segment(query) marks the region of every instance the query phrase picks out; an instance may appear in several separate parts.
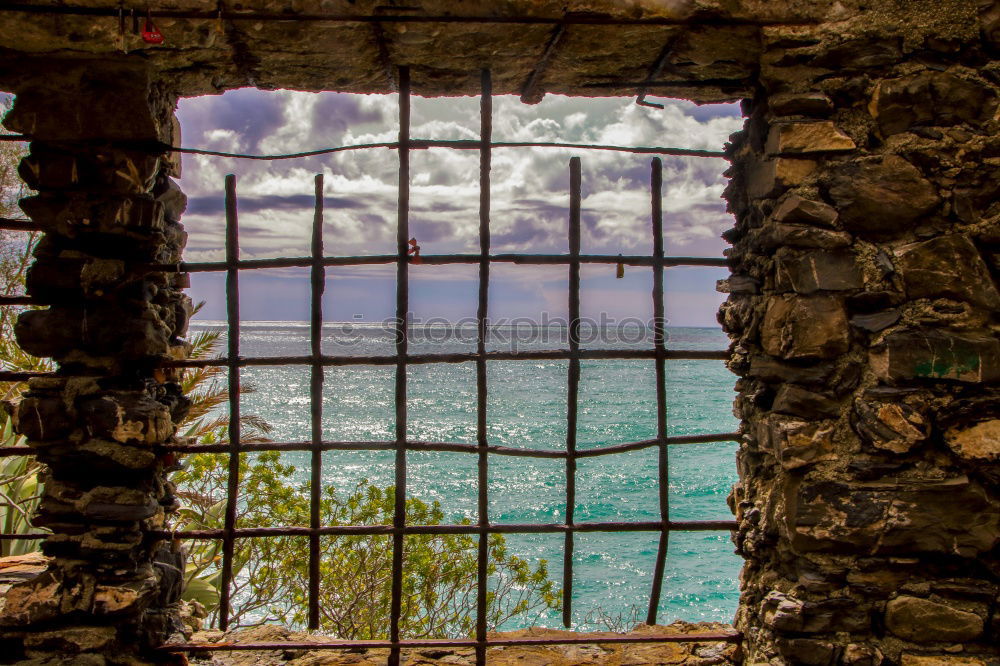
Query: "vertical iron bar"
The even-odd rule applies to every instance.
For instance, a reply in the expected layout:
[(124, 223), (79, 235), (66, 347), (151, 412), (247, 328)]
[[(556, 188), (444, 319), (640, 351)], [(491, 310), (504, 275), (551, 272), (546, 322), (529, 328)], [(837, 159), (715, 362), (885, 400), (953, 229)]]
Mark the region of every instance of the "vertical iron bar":
[(229, 442), (229, 458), (225, 517), (224, 526), (222, 567), (220, 585), (219, 626), (222, 631), (228, 630), (231, 602), (231, 585), (233, 573), (234, 535), (237, 519), (237, 499), (240, 471), (240, 368), (239, 364), (240, 340), (239, 275), (237, 264), (239, 257), (237, 205), (236, 196), (236, 177), (232, 173), (225, 177), (226, 236), (225, 241), (227, 272), (226, 289), (227, 311), (229, 416), (228, 428)]
[(400, 659), (400, 623), (402, 608), (402, 595), (406, 485), (407, 378), (406, 374), (408, 295), (408, 249), (409, 179), (410, 103), (410, 72), (408, 67), (399, 67), (399, 148), (397, 247), (396, 348), (397, 360), (395, 383), (395, 416), (396, 444), (395, 467), (395, 493), (391, 600), (390, 619), (390, 639), (392, 643), (389, 660), (390, 666), (398, 666)]
[[(656, 621), (662, 586), (669, 541), (669, 469), (667, 435), (667, 408), (665, 366), (665, 340), (664, 269), (662, 262), (654, 261), (653, 268), (654, 344), (657, 355), (655, 360), (657, 433), (658, 447), (658, 483), (659, 505), (663, 529), (660, 536), (646, 623), (653, 626)], [(662, 201), (662, 162), (660, 158), (654, 158), (651, 163), (651, 210), (653, 242), (653, 256), (659, 260), (664, 257)]]
[(477, 322), (477, 430), (478, 458), (478, 524), (484, 531), (479, 534), (477, 564), (476, 666), (485, 666), (486, 662), (488, 571), (488, 506), (487, 374), (486, 351), (489, 281), (490, 267), (489, 259), (491, 238), (490, 234), (492, 110), (492, 83), (490, 70), (484, 68), (481, 73), (481, 105), (480, 192), (480, 250)]
[[(571, 355), (569, 360), (567, 406), (567, 431), (566, 436), (567, 452), (566, 475), (566, 525), (571, 528), (574, 523), (575, 501), (577, 420), (578, 394), (580, 374), (579, 348), (580, 310), (580, 217), (581, 195), (581, 164), (579, 156), (570, 159), (570, 209), (568, 239), (570, 256), (568, 285), (569, 335), (569, 347)], [(571, 625), (572, 609), (572, 568), (574, 545), (574, 531), (566, 530), (564, 546), (563, 581), (563, 623), (568, 629)]]
[[(316, 531), (321, 525), (320, 515), (322, 467), (322, 430), (324, 369), (321, 364), (322, 348), (322, 325), (323, 321), (322, 298), (325, 288), (325, 268), (323, 264), (323, 198), (324, 176), (318, 173), (315, 177), (315, 207), (312, 231), (311, 312), (310, 330), (312, 359), (310, 389), (311, 411), (311, 446), (310, 528)], [(320, 560), (320, 536), (316, 533), (311, 533), (309, 543), (309, 591), (308, 628), (314, 630), (319, 628)]]

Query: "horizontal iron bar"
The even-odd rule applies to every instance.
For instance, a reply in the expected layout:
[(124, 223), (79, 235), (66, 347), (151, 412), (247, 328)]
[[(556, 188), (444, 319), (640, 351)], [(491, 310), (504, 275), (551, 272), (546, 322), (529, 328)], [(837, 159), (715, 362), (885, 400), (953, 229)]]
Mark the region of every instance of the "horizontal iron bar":
[[(242, 444), (240, 448), (241, 452), (280, 451), (360, 451), (393, 450), (397, 443), (386, 441), (327, 441), (315, 445), (310, 441), (295, 442), (258, 442)], [(474, 444), (442, 442), (408, 441), (406, 445), (407, 450), (416, 452), (429, 451), (479, 453), (482, 449)], [(484, 448), (487, 453), (516, 457), (563, 458), (568, 456), (567, 451), (520, 448), (492, 445)], [(578, 451), (575, 457), (595, 457), (644, 449), (658, 445), (659, 439), (646, 440)], [(733, 441), (738, 441), (740, 433), (715, 433), (711, 434), (668, 437), (665, 442), (669, 445), (684, 445)], [(208, 445), (181, 445), (159, 447), (165, 451), (188, 454), (205, 453), (225, 453), (230, 450), (228, 444)], [(1, 458), (8, 449), (22, 449), (26, 447), (9, 447), (0, 451)], [(24, 455), (22, 450), (11, 455)]]
[[(725, 267), (729, 265), (727, 259), (714, 257), (666, 257), (662, 259), (641, 255), (580, 255), (579, 262), (590, 264), (623, 264), (633, 266), (652, 266), (658, 263), (666, 267), (689, 266), (714, 267)], [(570, 261), (569, 255), (555, 254), (528, 254), (507, 253), (488, 256), (488, 261), (496, 263), (511, 263), (521, 265), (567, 265)], [(282, 258), (240, 260), (235, 265), (240, 269), (311, 267), (313, 263), (312, 257), (286, 257)], [(321, 261), (323, 266), (340, 266), (393, 264), (399, 260), (398, 254), (386, 255), (365, 255), (326, 257)], [(226, 262), (184, 262), (173, 264), (149, 264), (143, 267), (151, 271), (174, 272), (222, 272), (228, 268)], [(431, 265), (462, 264), (479, 264), (482, 256), (469, 254), (446, 254), (442, 255), (421, 255), (420, 263)]]
[[(213, 9), (207, 10), (185, 10), (155, 9), (148, 13), (153, 18), (237, 21), (316, 22), (347, 23), (435, 23), (546, 25), (565, 24), (569, 25), (650, 26), (686, 26), (690, 25), (721, 26), (747, 25), (752, 26), (807, 25), (816, 24), (817, 20), (791, 18), (780, 21), (765, 21), (747, 18), (706, 16), (702, 15), (689, 18), (660, 17), (634, 18), (589, 14), (566, 14), (559, 16), (501, 16), (374, 14), (370, 15), (310, 13), (281, 13), (275, 12), (219, 10)], [(9, 3), (0, 7), (0, 11), (48, 15), (118, 17), (119, 7), (105, 7)]]
[(27, 219), (19, 218), (6, 218), (0, 217), (0, 229), (15, 231), (24, 231), (28, 232), (37, 231), (43, 231), (44, 227), (40, 224)]
[[(289, 365), (311, 365), (315, 362), (322, 366), (394, 365), (399, 361), (395, 355), (377, 356), (324, 356), (316, 360), (309, 356), (240, 358), (233, 364), (226, 358), (166, 361), (160, 367), (187, 368), (222, 367), (233, 365), (241, 367)], [(571, 358), (572, 354), (568, 349), (518, 352), (487, 352), (486, 361), (563, 360)], [(657, 358), (657, 350), (582, 350), (577, 355), (582, 360), (604, 360), (615, 359), (628, 360)], [(424, 354), (408, 355), (405, 360), (409, 364), (455, 363), (473, 362), (477, 360), (477, 353), (453, 353), (449, 354)], [(671, 360), (727, 360), (730, 355), (726, 350), (666, 350), (664, 358)], [(16, 382), (38, 377), (54, 377), (65, 376), (50, 372), (30, 372), (0, 371), (0, 382)]]
[[(716, 158), (726, 158), (726, 152), (697, 149), (690, 149), (667, 147), (633, 147), (603, 144), (583, 144), (563, 142), (494, 142), (489, 145), (494, 148), (546, 147), (624, 152), (643, 154)], [(414, 140), (410, 146), (416, 148), (428, 148), (441, 147), (459, 149), (481, 150), (483, 143), (475, 140)]]
[[(233, 361), (227, 358), (166, 361), (160, 367), (190, 368), (237, 366), (241, 367), (291, 365), (351, 366), (360, 365), (396, 365), (401, 359), (394, 355), (376, 356), (322, 356), (317, 359), (311, 356), (255, 357), (241, 357)], [(617, 350), (592, 349), (575, 352), (566, 349), (513, 352), (486, 352), (486, 361), (565, 360), (576, 357), (582, 360), (635, 359), (655, 359), (661, 354), (655, 349)], [(479, 358), (477, 352), (467, 353), (407, 354), (402, 360), (409, 364), (455, 363), (474, 362)], [(671, 360), (727, 360), (730, 354), (723, 350), (667, 350), (662, 353), (663, 358)]]
[[(377, 149), (399, 149), (399, 142), (382, 142), (331, 147), (291, 153), (269, 154), (236, 153), (197, 148), (179, 147), (161, 143), (116, 142), (122, 145), (140, 149), (144, 147), (158, 154), (170, 152), (206, 156), (263, 161), (273, 161), (304, 158), (344, 152)], [(621, 146), (605, 144), (584, 144), (564, 142), (496, 142), (489, 145), (494, 148), (524, 148), (528, 147), (607, 151), (685, 157), (726, 158), (725, 152), (699, 149), (647, 146)], [(482, 150), (482, 142), (471, 140), (448, 140), (414, 139), (408, 145), (412, 149), (448, 148), (462, 150)], [(13, 141), (32, 140), (28, 135), (0, 135), (0, 140)], [(89, 140), (75, 143), (94, 143)]]
[[(398, 533), (406, 535), (485, 534), (496, 533), (511, 534), (585, 532), (651, 532), (674, 531), (732, 531), (737, 529), (737, 521), (671, 521), (665, 524), (661, 521), (623, 522), (600, 522), (567, 524), (493, 524), (485, 526), (469, 524), (410, 525), (400, 528), (389, 525), (344, 525), (313, 528), (302, 526), (255, 528), (238, 528), (233, 531), (233, 538), (268, 538), (292, 536), (337, 536), (391, 535)], [(147, 535), (168, 539), (189, 540), (224, 539), (227, 530), (221, 529), (179, 531), (159, 530), (146, 531)]]
[(0, 534), (0, 541), (21, 540), (41, 540), (51, 535), (47, 533), (17, 534), (5, 534)]
[(46, 372), (33, 372), (11, 371), (0, 371), (0, 382), (15, 382), (26, 381), (29, 379), (36, 377), (55, 377), (56, 373)]
[(0, 295), (0, 306), (31, 305), (39, 304), (39, 300), (31, 296), (13, 295)]
[[(474, 647), (480, 644), (471, 639), (406, 639), (396, 642), (382, 640), (340, 641), (333, 643), (302, 643), (288, 642), (234, 643), (230, 642), (208, 643), (179, 643), (160, 646), (158, 650), (167, 652), (234, 651), (260, 651), (362, 649), (380, 649), (393, 648)], [(688, 634), (667, 634), (619, 635), (599, 637), (582, 635), (545, 638), (487, 638), (482, 644), (499, 647), (563, 645), (672, 643), (707, 642), (738, 642), (742, 635), (737, 632), (705, 632)]]

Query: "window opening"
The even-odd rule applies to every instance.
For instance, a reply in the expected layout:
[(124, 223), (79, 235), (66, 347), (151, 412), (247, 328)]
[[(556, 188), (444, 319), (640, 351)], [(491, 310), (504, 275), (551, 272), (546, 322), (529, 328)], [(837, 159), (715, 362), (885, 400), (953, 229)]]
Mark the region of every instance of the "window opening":
[[(225, 523), (223, 529), (152, 533), (163, 538), (222, 542), (220, 628), (229, 628), (231, 609), (235, 540), (295, 536), (309, 539), (308, 627), (319, 627), (321, 540), (329, 536), (386, 535), (393, 545), (389, 639), (301, 645), (309, 649), (390, 648), (390, 663), (398, 663), (402, 648), (445, 645), (476, 648), (477, 662), (483, 664), (489, 646), (593, 643), (587, 638), (490, 639), (487, 634), (488, 540), (490, 534), (563, 534), (562, 570), (563, 622), (569, 628), (573, 616), (574, 552), (577, 534), (643, 532), (659, 535), (646, 622), (656, 624), (671, 532), (729, 531), (737, 527), (733, 520), (677, 520), (671, 513), (669, 490), (669, 456), (671, 447), (688, 444), (735, 441), (736, 433), (669, 436), (666, 360), (726, 360), (727, 351), (666, 348), (664, 267), (728, 265), (724, 259), (666, 256), (663, 243), (662, 155), (721, 157), (722, 152), (553, 142), (494, 142), (490, 73), (482, 71), (480, 140), (425, 140), (410, 138), (410, 70), (399, 67), (399, 135), (396, 141), (266, 157), (273, 159), (379, 147), (398, 150), (399, 181), (395, 255), (327, 255), (323, 243), (324, 175), (316, 175), (310, 256), (241, 260), (236, 176), (225, 177), (225, 260), (149, 266), (151, 271), (222, 272), (226, 275), (227, 351), (225, 358), (167, 362), (164, 366), (181, 368), (220, 367), (227, 369), (229, 393), (229, 441), (211, 445), (175, 445), (167, 448), (177, 453), (214, 452), (229, 454)], [(490, 168), (494, 148), (556, 146), (650, 154), (651, 255), (581, 254), (582, 161), (578, 156), (570, 160), (568, 252), (564, 254), (491, 253)], [(401, 634), (403, 551), (407, 535), (465, 534), (477, 537), (477, 604), (474, 636), (468, 639), (407, 640)], [(409, 230), (410, 151), (429, 147), (476, 150), (480, 153), (479, 253), (414, 256)], [(566, 439), (564, 449), (517, 448), (491, 443), (488, 422), (490, 361), (546, 361), (567, 361)], [(568, 347), (556, 349), (490, 350), (488, 325), (490, 270), (494, 264), (568, 267)], [(368, 355), (326, 354), (322, 348), (323, 298), (328, 267), (396, 264), (395, 345), (392, 354)], [(655, 369), (655, 438), (581, 449), (577, 447), (581, 361), (611, 359), (651, 360)], [(294, 267), (310, 270), (309, 354), (259, 357), (245, 357), (240, 344), (240, 270)], [(466, 264), (479, 267), (475, 350), (443, 353), (410, 352), (408, 327), (410, 264)], [(580, 267), (590, 265), (651, 267), (653, 279), (653, 348), (598, 349), (581, 346)], [(658, 519), (643, 521), (578, 521), (575, 514), (578, 460), (652, 449), (657, 453)], [(310, 525), (272, 528), (239, 527), (237, 517), (240, 493), (240, 454), (253, 451), (301, 451), (310, 453)], [(390, 525), (323, 525), (320, 512), (323, 454), (330, 451), (393, 451), (395, 486), (393, 519)], [(415, 441), (407, 437), (408, 368), (412, 365), (471, 362), (475, 365), (476, 407), (475, 443)], [(323, 386), (329, 369), (363, 365), (394, 369), (394, 437), (383, 441), (338, 441), (323, 438)], [(309, 366), (310, 433), (307, 440), (287, 442), (242, 442), (240, 380), (244, 367)], [(407, 452), (442, 451), (476, 455), (477, 465), (476, 521), (466, 524), (410, 525), (406, 523)], [(489, 487), (490, 455), (555, 459), (565, 463), (565, 519), (557, 523), (508, 523), (491, 520)], [(733, 634), (694, 634), (685, 636), (644, 635), (601, 638), (600, 643), (735, 641)], [(163, 647), (167, 651), (261, 649), (257, 644)], [(3, 219), (0, 229), (37, 230), (29, 221)], [(178, 149), (183, 152), (260, 159), (265, 157), (194, 149)], [(0, 305), (21, 305), (33, 302), (24, 296), (3, 296)], [(0, 381), (19, 381), (36, 374), (0, 372)], [(24, 450), (0, 449), (0, 455), (24, 455)], [(4, 534), (3, 539), (26, 537)]]

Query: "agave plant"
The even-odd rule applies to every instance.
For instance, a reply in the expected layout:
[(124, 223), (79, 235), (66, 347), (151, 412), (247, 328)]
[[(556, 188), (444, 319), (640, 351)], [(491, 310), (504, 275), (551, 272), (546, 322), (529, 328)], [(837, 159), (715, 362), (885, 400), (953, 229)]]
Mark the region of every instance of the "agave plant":
[[(0, 533), (21, 535), (42, 533), (31, 525), (31, 518), (40, 501), (42, 490), (39, 473), (44, 467), (31, 455), (0, 457)], [(32, 552), (38, 549), (38, 540), (28, 539), (0, 540), (0, 556), (4, 557)], [(0, 447), (24, 447), (26, 451), (30, 451), (23, 436), (14, 433), (10, 417), (4, 417), (0, 428)]]

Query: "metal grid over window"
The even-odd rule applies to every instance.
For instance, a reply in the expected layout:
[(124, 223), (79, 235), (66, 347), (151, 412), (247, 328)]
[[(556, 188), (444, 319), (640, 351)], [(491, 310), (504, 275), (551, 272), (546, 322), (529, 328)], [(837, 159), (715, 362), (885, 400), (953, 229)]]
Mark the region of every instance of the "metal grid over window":
[[(660, 535), (646, 620), (649, 625), (656, 622), (671, 531), (725, 531), (735, 529), (735, 521), (675, 521), (669, 516), (669, 446), (735, 440), (735, 433), (671, 437), (667, 436), (666, 360), (673, 359), (725, 360), (727, 352), (668, 350), (665, 343), (664, 268), (672, 266), (726, 266), (725, 259), (665, 256), (663, 241), (662, 164), (658, 156), (651, 162), (651, 256), (581, 255), (581, 161), (577, 156), (570, 159), (569, 253), (564, 255), (490, 254), (490, 173), (493, 147), (513, 145), (492, 142), (492, 90), (489, 70), (482, 71), (480, 141), (423, 141), (410, 138), (410, 77), (408, 68), (399, 68), (399, 136), (397, 142), (364, 147), (396, 148), (400, 159), (396, 255), (326, 257), (323, 245), (323, 175), (316, 175), (311, 257), (241, 260), (235, 175), (226, 176), (225, 262), (148, 265), (149, 271), (226, 272), (228, 348), (226, 358), (164, 363), (171, 367), (227, 367), (229, 390), (229, 441), (210, 445), (174, 445), (164, 449), (178, 453), (225, 453), (229, 455), (225, 521), (223, 529), (154, 533), (164, 538), (221, 540), (222, 548), (219, 627), (228, 629), (232, 605), (234, 545), (237, 539), (297, 536), (309, 538), (308, 626), (319, 628), (320, 537), (334, 535), (392, 535), (391, 605), (389, 639), (328, 643), (169, 645), (167, 651), (209, 650), (390, 648), (390, 664), (399, 663), (401, 649), (433, 646), (474, 647), (478, 664), (485, 664), (489, 646), (564, 644), (734, 641), (733, 633), (623, 636), (597, 639), (582, 637), (500, 639), (487, 636), (488, 538), (491, 533), (563, 533), (563, 622), (571, 626), (574, 539), (577, 532), (652, 532)], [(480, 150), (479, 254), (421, 256), (422, 264), (478, 264), (477, 344), (475, 353), (408, 353), (409, 219), (410, 150), (432, 146)], [(466, 534), (478, 536), (476, 628), (474, 638), (405, 640), (401, 635), (404, 539), (413, 534)], [(565, 450), (525, 449), (490, 444), (487, 435), (487, 361), (568, 360)], [(561, 350), (487, 351), (490, 266), (497, 262), (568, 266), (569, 347)], [(656, 438), (583, 450), (576, 449), (580, 361), (593, 359), (647, 359), (655, 362), (656, 392)], [(322, 354), (323, 296), (326, 267), (396, 263), (395, 354), (378, 356), (337, 356)], [(310, 355), (303, 356), (241, 358), (239, 296), (240, 270), (308, 266), (311, 270)], [(654, 343), (652, 349), (589, 350), (580, 348), (580, 268), (583, 263), (652, 266), (653, 278)], [(575, 522), (576, 461), (581, 458), (610, 455), (649, 448), (657, 448), (659, 520), (640, 522)], [(476, 363), (476, 444), (418, 441), (407, 439), (407, 366), (433, 363)], [(324, 368), (351, 365), (395, 366), (395, 439), (391, 441), (325, 441), (322, 436)], [(269, 528), (238, 528), (240, 454), (257, 451), (310, 451), (310, 525)], [(395, 491), (392, 525), (323, 525), (321, 520), (322, 454), (326, 451), (378, 451), (394, 451)], [(240, 372), (246, 366), (309, 365), (311, 439), (298, 442), (242, 442), (240, 426)], [(471, 524), (406, 525), (407, 453), (411, 451), (443, 451), (475, 454), (478, 461), (477, 521)], [(488, 515), (489, 454), (565, 460), (566, 514), (563, 524), (493, 524)], [(722, 153), (681, 149), (577, 146), (630, 152), (721, 157)], [(0, 296), (0, 305), (33, 304), (30, 297)], [(0, 228), (35, 230), (34, 224), (4, 219)], [(0, 381), (26, 380), (32, 373), (0, 372)], [(26, 455), (25, 447), (0, 448), (0, 455)], [(2, 534), (1, 539), (24, 539), (25, 535)]]

